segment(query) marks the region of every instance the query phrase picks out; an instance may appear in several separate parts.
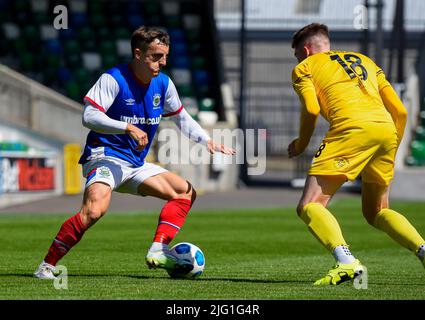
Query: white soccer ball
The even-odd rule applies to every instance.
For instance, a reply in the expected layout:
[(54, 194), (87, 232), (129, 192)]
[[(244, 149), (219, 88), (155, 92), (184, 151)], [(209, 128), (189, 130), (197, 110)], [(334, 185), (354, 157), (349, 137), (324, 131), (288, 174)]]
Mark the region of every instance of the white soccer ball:
[(174, 272), (174, 270), (168, 270), (170, 277), (175, 278), (197, 279), (203, 272), (205, 265), (205, 257), (201, 249), (197, 246), (191, 243), (186, 242), (182, 242), (175, 245), (170, 249), (171, 253), (178, 258), (187, 261), (193, 265), (193, 269), (189, 272), (184, 274), (180, 273)]

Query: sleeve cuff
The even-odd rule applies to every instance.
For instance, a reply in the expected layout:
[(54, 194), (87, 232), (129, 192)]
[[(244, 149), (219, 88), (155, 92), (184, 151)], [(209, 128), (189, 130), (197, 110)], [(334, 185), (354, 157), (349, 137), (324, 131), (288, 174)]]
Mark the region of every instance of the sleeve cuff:
[(183, 105), (181, 105), (179, 109), (173, 112), (161, 115), (163, 116), (161, 117), (170, 117), (180, 113), (183, 109)]
[(106, 110), (101, 106), (94, 101), (90, 98), (87, 96), (85, 96), (83, 100), (88, 102), (95, 107), (101, 111), (105, 113), (106, 113)]

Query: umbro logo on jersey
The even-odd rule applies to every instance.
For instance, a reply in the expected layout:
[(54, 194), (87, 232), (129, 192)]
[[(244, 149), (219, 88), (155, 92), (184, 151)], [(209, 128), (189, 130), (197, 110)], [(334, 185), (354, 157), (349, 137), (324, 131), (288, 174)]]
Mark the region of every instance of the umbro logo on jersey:
[(126, 102), (126, 105), (134, 105), (135, 100), (131, 98), (123, 100)]

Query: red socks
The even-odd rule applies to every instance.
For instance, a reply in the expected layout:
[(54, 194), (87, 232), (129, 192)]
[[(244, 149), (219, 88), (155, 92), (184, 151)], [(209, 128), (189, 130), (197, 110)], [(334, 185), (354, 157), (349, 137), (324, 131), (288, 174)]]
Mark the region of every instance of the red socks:
[(183, 225), (186, 217), (191, 207), (191, 200), (183, 199), (174, 199), (167, 202), (160, 213), (158, 225), (153, 241), (154, 242), (160, 242), (168, 245)]
[[(183, 225), (186, 217), (191, 207), (191, 200), (183, 199), (174, 199), (167, 202), (163, 208), (160, 215), (157, 229), (153, 241), (162, 243), (169, 244)], [(43, 260), (47, 263), (55, 266), (60, 259), (74, 246), (80, 241), (87, 228), (81, 221), (80, 213), (77, 213), (63, 223), (46, 256)]]
[(55, 266), (58, 261), (75, 245), (80, 241), (87, 227), (83, 225), (81, 220), (80, 213), (77, 213), (62, 224), (61, 228), (55, 238), (44, 260), (47, 263)]

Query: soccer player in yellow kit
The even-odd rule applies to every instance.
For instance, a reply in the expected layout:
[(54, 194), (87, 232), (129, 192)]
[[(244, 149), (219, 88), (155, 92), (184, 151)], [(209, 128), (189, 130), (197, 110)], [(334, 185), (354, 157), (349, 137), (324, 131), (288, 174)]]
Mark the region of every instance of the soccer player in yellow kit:
[(332, 253), (336, 260), (336, 265), (322, 278), (316, 281), (314, 285), (336, 285), (360, 275), (365, 269), (350, 251), (336, 219), (326, 207), (331, 198), (344, 182), (355, 179), (361, 173), (362, 181), (362, 208), (363, 214), (369, 224), (385, 232), (399, 244), (415, 253), (424, 265), (425, 241), (403, 215), (389, 208), (389, 186), (393, 177), (396, 152), (403, 135), (407, 117), (407, 112), (393, 88), (386, 79), (383, 71), (367, 56), (353, 52), (331, 51), (328, 29), (326, 25), (314, 23), (304, 27), (294, 34), (292, 45), (299, 63), (293, 70), (292, 79), (294, 89), (299, 96), (302, 105), (299, 137), (289, 144), (288, 151), (289, 157), (295, 157), (305, 150), (313, 133), (319, 112), (329, 123), (330, 127), (312, 162), (301, 199), (297, 208), (297, 213), (320, 243)]

